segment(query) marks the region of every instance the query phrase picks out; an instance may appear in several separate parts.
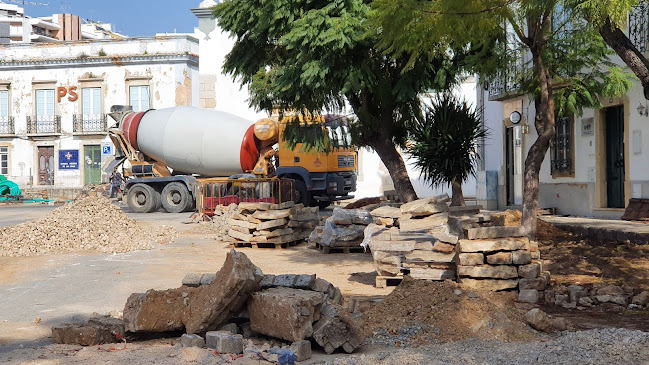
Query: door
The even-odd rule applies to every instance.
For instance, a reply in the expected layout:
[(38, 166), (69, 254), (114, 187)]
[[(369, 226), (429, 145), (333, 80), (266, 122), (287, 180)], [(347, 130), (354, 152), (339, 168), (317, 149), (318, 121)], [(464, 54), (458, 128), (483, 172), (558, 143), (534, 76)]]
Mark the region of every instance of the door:
[(54, 147), (38, 147), (38, 185), (54, 185)]
[(99, 145), (84, 145), (84, 185), (92, 184), (96, 185), (101, 183), (101, 149)]
[(624, 140), (624, 123), (623, 106), (617, 106), (606, 109), (606, 171), (607, 193), (607, 207), (612, 208), (625, 208), (625, 163)]
[(506, 205), (514, 205), (515, 199), (514, 176), (514, 137), (513, 128), (506, 128), (505, 139), (505, 184), (506, 194), (505, 201)]

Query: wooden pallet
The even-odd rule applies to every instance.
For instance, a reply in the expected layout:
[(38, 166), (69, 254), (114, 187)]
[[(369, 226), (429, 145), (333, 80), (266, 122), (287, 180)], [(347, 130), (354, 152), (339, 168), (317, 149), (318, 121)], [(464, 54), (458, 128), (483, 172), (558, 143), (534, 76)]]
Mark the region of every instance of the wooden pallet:
[[(352, 253), (364, 253), (365, 249), (364, 248), (359, 246), (357, 248), (356, 246), (352, 247), (333, 247), (322, 245), (318, 243), (316, 243), (315, 248), (322, 252), (326, 254), (335, 253), (343, 253), (347, 254)], [(369, 252), (369, 248), (368, 251), (366, 252)]]
[(400, 284), (403, 279), (403, 275), (399, 275), (397, 276), (377, 276), (375, 282), (375, 287), (378, 288), (384, 288), (388, 286), (396, 286)]
[(290, 242), (282, 243), (277, 243), (261, 242), (257, 243), (245, 242), (233, 242), (229, 244), (229, 248), (269, 248), (273, 249), (280, 248), (285, 248), (298, 245), (306, 241), (303, 240), (298, 240)]

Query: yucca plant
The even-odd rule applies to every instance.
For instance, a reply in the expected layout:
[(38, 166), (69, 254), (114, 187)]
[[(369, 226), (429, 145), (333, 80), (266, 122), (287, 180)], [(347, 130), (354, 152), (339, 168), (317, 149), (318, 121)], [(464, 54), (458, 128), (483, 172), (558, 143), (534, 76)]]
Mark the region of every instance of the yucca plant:
[(462, 190), (462, 184), (470, 176), (475, 174), (476, 166), (479, 156), (477, 149), (478, 143), (481, 138), (487, 137), (488, 133), (481, 124), (479, 114), (465, 101), (449, 93), (444, 93), (432, 98), (429, 105), (425, 105), (423, 116), (415, 121), (410, 131), (410, 141), (407, 152), (415, 158), (415, 164), (420, 170), (425, 182), (433, 186), (452, 186), (452, 206), (465, 206)]

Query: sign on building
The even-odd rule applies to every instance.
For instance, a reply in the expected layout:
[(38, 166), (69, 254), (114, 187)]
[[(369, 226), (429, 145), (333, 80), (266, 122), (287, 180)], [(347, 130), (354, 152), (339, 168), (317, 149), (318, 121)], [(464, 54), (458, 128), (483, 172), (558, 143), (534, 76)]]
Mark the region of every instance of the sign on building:
[(79, 150), (59, 150), (59, 170), (79, 170)]
[(112, 155), (113, 153), (113, 149), (111, 144), (102, 143), (101, 146), (101, 154), (104, 155)]

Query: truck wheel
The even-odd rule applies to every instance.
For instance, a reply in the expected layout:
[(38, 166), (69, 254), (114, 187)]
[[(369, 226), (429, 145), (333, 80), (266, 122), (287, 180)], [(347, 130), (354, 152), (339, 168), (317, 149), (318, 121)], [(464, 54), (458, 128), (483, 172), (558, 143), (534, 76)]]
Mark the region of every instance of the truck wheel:
[(160, 206), (160, 201), (159, 194), (151, 187), (144, 184), (136, 184), (129, 188), (127, 198), (127, 204), (132, 211), (136, 213), (148, 213), (157, 210)]
[(189, 209), (192, 205), (191, 196), (188, 190), (184, 184), (177, 182), (173, 182), (166, 185), (162, 191), (161, 195), (162, 205), (167, 212), (172, 213), (180, 213)]
[(293, 199), (296, 204), (302, 203), (306, 207), (310, 206), (312, 200), (311, 193), (307, 190), (304, 182), (298, 180), (294, 180), (293, 187)]
[(332, 201), (327, 201), (319, 200), (321, 201), (317, 201), (317, 205), (319, 208), (320, 209), (324, 209), (328, 207), (332, 204)]

